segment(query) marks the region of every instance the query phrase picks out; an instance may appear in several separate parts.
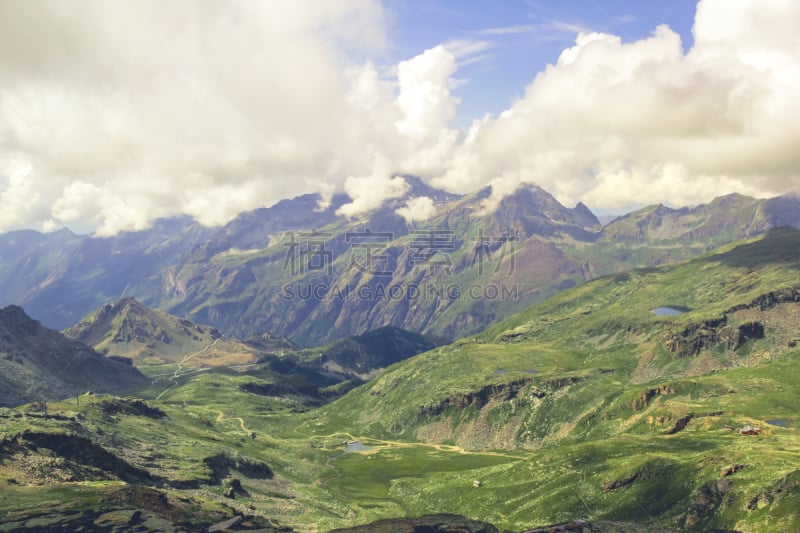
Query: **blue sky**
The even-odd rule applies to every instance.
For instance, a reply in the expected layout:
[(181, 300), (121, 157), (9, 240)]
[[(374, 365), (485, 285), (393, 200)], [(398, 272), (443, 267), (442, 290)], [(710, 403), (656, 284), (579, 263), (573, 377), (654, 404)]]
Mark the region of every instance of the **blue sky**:
[(392, 0), (386, 1), (389, 63), (393, 64), (440, 44), (457, 41), (485, 43), (486, 48), (460, 59), (457, 77), (467, 81), (452, 91), (460, 100), (455, 124), (464, 130), (473, 119), (488, 113), (497, 114), (508, 108), (512, 100), (521, 96), (526, 86), (549, 64), (555, 63), (563, 50), (573, 45), (578, 32), (596, 31), (620, 36), (625, 43), (648, 37), (658, 25), (665, 24), (680, 35), (685, 51), (693, 44), (692, 27), (696, 6), (696, 0)]

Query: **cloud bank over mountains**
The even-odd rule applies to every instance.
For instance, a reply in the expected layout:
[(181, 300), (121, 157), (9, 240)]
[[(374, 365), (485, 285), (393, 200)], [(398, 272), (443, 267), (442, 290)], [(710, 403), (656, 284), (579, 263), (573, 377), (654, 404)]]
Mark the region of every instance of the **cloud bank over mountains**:
[[(65, 226), (102, 235), (145, 228), (157, 217), (188, 213), (204, 224), (222, 224), (241, 212), (306, 192), (347, 192), (354, 200), (339, 211), (351, 217), (407, 192), (408, 185), (394, 174), (416, 174), (435, 186), (455, 192), (470, 192), (491, 182), (494, 202), (523, 183), (536, 183), (565, 202), (612, 208), (655, 202), (689, 205), (732, 191), (763, 197), (800, 188), (800, 108), (795, 102), (800, 86), (800, 4), (789, 0), (703, 0), (698, 4), (691, 49), (667, 26), (656, 27), (649, 38), (629, 43), (609, 34), (585, 32), (546, 70), (533, 73), (523, 95), (498, 116), (486, 115), (463, 132), (451, 125), (460, 104), (453, 93), (460, 60), (469, 43), (460, 40), (458, 50), (443, 44), (393, 65), (385, 65), (387, 15), (378, 1), (223, 2), (87, 0), (77, 3), (52, 0), (0, 2), (0, 231), (24, 226), (49, 230)], [(436, 213), (431, 201), (410, 200), (401, 215), (415, 222)]]

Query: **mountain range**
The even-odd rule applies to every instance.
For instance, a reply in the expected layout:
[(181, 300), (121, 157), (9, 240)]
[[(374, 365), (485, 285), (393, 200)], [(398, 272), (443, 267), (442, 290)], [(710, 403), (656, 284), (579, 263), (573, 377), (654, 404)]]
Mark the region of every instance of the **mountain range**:
[[(124, 296), (134, 297), (149, 307), (219, 329), (220, 334), (242, 338), (269, 332), (304, 346), (319, 345), (387, 325), (452, 339), (471, 333), (562, 290), (601, 275), (688, 258), (742, 238), (756, 236), (775, 226), (800, 225), (800, 201), (792, 195), (763, 200), (732, 194), (694, 208), (647, 207), (602, 225), (584, 204), (567, 209), (543, 189), (525, 185), (487, 211), (483, 206), (491, 191), (487, 188), (464, 197), (433, 189), (415, 177), (403, 177), (410, 186), (407, 194), (355, 219), (337, 215), (337, 210), (350, 199), (337, 194), (323, 210), (318, 195), (305, 195), (241, 215), (221, 228), (207, 228), (185, 218), (159, 220), (151, 229), (105, 238), (75, 235), (66, 230), (45, 234), (27, 230), (0, 234), (0, 304), (19, 304), (47, 325), (60, 330), (74, 325), (90, 312)], [(411, 198), (425, 196), (434, 200), (437, 214), (428, 221), (409, 223), (395, 212)]]

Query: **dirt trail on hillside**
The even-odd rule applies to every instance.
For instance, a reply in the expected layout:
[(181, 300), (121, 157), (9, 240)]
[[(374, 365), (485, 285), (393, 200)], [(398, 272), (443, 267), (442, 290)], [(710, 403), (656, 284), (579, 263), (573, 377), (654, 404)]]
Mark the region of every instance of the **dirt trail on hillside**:
[(463, 454), (496, 456), (509, 458), (517, 460), (523, 460), (522, 456), (490, 451), (470, 451), (456, 445), (450, 445), (426, 443), (414, 443), (376, 439), (364, 437), (365, 440), (383, 443), (378, 445), (371, 446), (370, 450), (350, 452), (368, 455), (384, 449), (422, 447), (427, 447), (435, 449), (439, 451)]
[(160, 400), (163, 395), (174, 388), (178, 386), (177, 380), (179, 377), (185, 363), (191, 359), (203, 353), (217, 343), (221, 339), (217, 337), (212, 343), (208, 344), (198, 351), (188, 354), (186, 354), (178, 364), (172, 375), (172, 385), (156, 396), (155, 401)]
[(238, 421), (243, 432), (250, 435), (251, 431), (246, 427), (244, 420), (240, 417), (225, 417), (225, 413), (222, 411), (214, 411), (217, 413), (217, 417), (215, 421), (218, 423), (228, 420), (236, 420)]

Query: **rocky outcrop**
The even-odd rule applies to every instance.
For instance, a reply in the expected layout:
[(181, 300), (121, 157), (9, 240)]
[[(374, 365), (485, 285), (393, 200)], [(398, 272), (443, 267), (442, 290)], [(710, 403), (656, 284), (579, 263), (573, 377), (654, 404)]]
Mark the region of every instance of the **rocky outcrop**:
[(771, 309), (781, 304), (794, 303), (800, 302), (800, 289), (792, 287), (766, 293), (745, 304), (732, 307), (723, 312), (722, 317), (690, 324), (681, 331), (669, 335), (662, 341), (665, 348), (681, 357), (694, 357), (704, 350), (710, 349), (719, 344), (723, 344), (728, 350), (737, 350), (751, 340), (763, 339), (765, 335), (764, 325), (758, 321), (749, 321), (736, 326), (729, 326), (729, 316), (738, 311), (752, 309), (763, 311)]
[(732, 313), (739, 310), (748, 309), (756, 309), (763, 311), (773, 308), (779, 304), (790, 303), (796, 303), (800, 302), (800, 288), (796, 287), (791, 287), (769, 292), (758, 297), (746, 304), (735, 306), (727, 310), (725, 313)]
[(333, 530), (329, 533), (456, 533), (499, 533), (498, 529), (492, 525), (482, 522), (468, 519), (458, 515), (442, 514), (428, 515), (416, 518), (403, 518), (382, 520), (365, 525)]
[(204, 464), (210, 469), (209, 483), (213, 485), (220, 485), (223, 479), (229, 476), (231, 470), (235, 470), (247, 477), (253, 479), (271, 479), (274, 474), (271, 468), (266, 464), (262, 462), (245, 458), (234, 459), (223, 453), (208, 457), (203, 460)]
[(749, 340), (755, 340), (764, 338), (765, 332), (763, 324), (757, 321), (753, 321), (741, 325), (734, 329), (730, 329), (723, 332), (722, 339), (728, 350), (737, 350), (745, 344)]
[[(99, 479), (118, 479), (131, 483), (153, 484), (156, 480), (145, 470), (132, 465), (84, 437), (72, 434), (48, 433), (28, 430), (0, 442), (0, 455), (15, 455), (24, 464), (34, 464), (23, 458), (38, 456), (40, 449), (50, 450), (57, 458), (59, 468), (66, 473), (65, 481), (75, 481)], [(36, 472), (32, 470), (30, 477), (35, 484), (38, 478)]]
[(109, 495), (109, 499), (139, 508), (148, 510), (160, 515), (164, 515), (170, 512), (173, 508), (168, 499), (165, 493), (154, 488), (138, 486), (127, 486), (114, 491)]
[[(460, 410), (471, 406), (479, 410), (492, 401), (508, 401), (517, 398), (527, 386), (534, 382), (534, 378), (520, 378), (505, 383), (488, 385), (474, 392), (451, 396), (433, 405), (423, 405), (419, 407), (419, 419), (438, 415), (452, 407)], [(543, 398), (554, 391), (568, 387), (581, 381), (586, 378), (579, 376), (567, 376), (548, 379), (540, 383), (541, 387), (532, 385), (529, 392), (530, 397)]]
[(691, 420), (695, 417), (694, 413), (688, 413), (688, 414), (676, 420), (671, 428), (664, 433), (667, 435), (672, 435), (677, 433), (685, 429)]
[(787, 476), (777, 481), (770, 487), (763, 490), (748, 502), (747, 507), (748, 511), (755, 511), (770, 506), (776, 501), (792, 492), (800, 486), (800, 470), (796, 470)]
[(698, 355), (701, 351), (712, 348), (719, 342), (719, 329), (727, 323), (727, 317), (723, 316), (722, 318), (709, 320), (703, 322), (690, 324), (678, 333), (670, 335), (665, 339), (664, 344), (667, 349), (681, 357), (690, 357)]
[(451, 407), (458, 409), (464, 409), (470, 406), (480, 409), (493, 400), (506, 401), (516, 398), (525, 386), (532, 382), (532, 378), (521, 378), (507, 383), (488, 385), (474, 392), (449, 397), (433, 405), (424, 405), (419, 407), (419, 417), (424, 418), (438, 415)]
[(648, 406), (652, 398), (656, 396), (672, 394), (676, 391), (671, 387), (667, 385), (660, 385), (656, 387), (646, 390), (633, 400), (632, 407), (634, 411), (639, 411)]
[(605, 492), (609, 492), (617, 489), (631, 484), (637, 480), (641, 476), (641, 472), (636, 472), (628, 476), (609, 482), (603, 484), (602, 489)]
[(720, 478), (724, 478), (734, 474), (744, 469), (746, 465), (737, 463), (729, 467), (722, 469), (720, 473)]
[(566, 387), (578, 383), (585, 378), (578, 376), (568, 376), (564, 377), (550, 379), (545, 381), (544, 384), (550, 388), (554, 390), (561, 389)]
[(600, 530), (594, 528), (592, 524), (584, 520), (572, 520), (572, 521), (524, 530), (522, 533), (556, 533), (567, 532), (592, 533)]
[[(199, 502), (183, 495), (179, 497), (149, 487), (127, 486), (112, 492), (104, 503), (111, 506), (139, 509), (146, 515), (154, 515), (160, 518), (160, 522), (166, 521), (174, 527), (163, 531), (257, 531), (265, 533), (290, 533), (292, 529), (277, 524), (265, 518), (239, 514), (232, 516), (233, 510), (225, 506), (218, 510), (206, 508)], [(95, 522), (94, 527), (85, 528), (85, 531), (148, 531), (138, 523), (123, 524), (119, 529), (100, 530)], [(77, 527), (62, 530), (80, 531)]]
[(167, 416), (165, 412), (140, 399), (115, 398), (99, 402), (98, 407), (105, 416), (121, 415), (136, 416), (140, 416), (155, 419), (161, 419)]
[(737, 350), (750, 340), (762, 339), (765, 335), (764, 325), (757, 321), (751, 321), (732, 328), (728, 326), (727, 314), (721, 318), (691, 324), (678, 333), (669, 335), (664, 342), (665, 348), (681, 357), (692, 357), (698, 355), (704, 350), (708, 350), (719, 344), (723, 344), (728, 350)]

